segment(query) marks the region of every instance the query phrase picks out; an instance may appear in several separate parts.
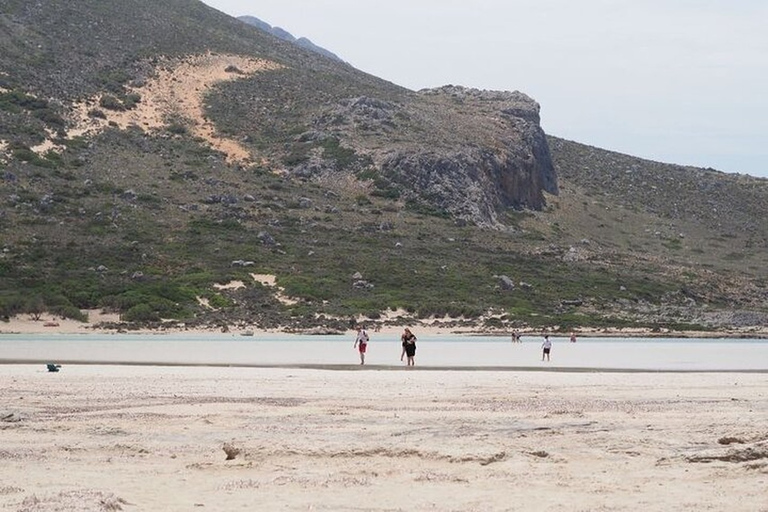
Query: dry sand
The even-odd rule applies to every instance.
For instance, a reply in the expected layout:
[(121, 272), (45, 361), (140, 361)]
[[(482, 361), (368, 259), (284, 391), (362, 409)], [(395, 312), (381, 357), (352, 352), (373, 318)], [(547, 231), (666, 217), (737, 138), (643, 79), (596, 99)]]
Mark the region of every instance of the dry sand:
[[(104, 328), (105, 324), (118, 324), (120, 320), (119, 314), (105, 313), (99, 310), (84, 310), (88, 317), (88, 323), (59, 317), (46, 313), (36, 320), (27, 314), (17, 315), (6, 321), (0, 321), (0, 334), (87, 334), (116, 332), (116, 330)], [(427, 321), (413, 320), (403, 311), (391, 311), (382, 316), (384, 320), (393, 324), (381, 326), (378, 332), (372, 328), (373, 322), (364, 318), (358, 318), (360, 324), (369, 326), (370, 335), (399, 338), (405, 325), (409, 326), (418, 335), (465, 335), (482, 333), (490, 335), (509, 336), (510, 332), (506, 329), (494, 330), (484, 329), (481, 320), (474, 327), (470, 322), (461, 327), (456, 327), (452, 318), (433, 319)], [(635, 338), (639, 337), (706, 338), (729, 338), (768, 339), (768, 326), (745, 329), (733, 329), (729, 331), (694, 331), (690, 332), (676, 331), (653, 331), (647, 328), (610, 330), (600, 329), (581, 329), (576, 333), (578, 337), (616, 337)], [(169, 322), (161, 329), (145, 329), (131, 330), (132, 333), (151, 334), (203, 334), (221, 331), (220, 327), (200, 328), (192, 328), (180, 323)], [(287, 332), (296, 333), (285, 329), (265, 329), (255, 325), (236, 326), (232, 325), (228, 327), (232, 333), (249, 331), (257, 335), (267, 335), (271, 333)], [(541, 336), (549, 329), (540, 330), (522, 329), (519, 333), (528, 336)], [(276, 297), (283, 302), (290, 303), (293, 299), (282, 294), (281, 288), (274, 286)], [(355, 330), (350, 328), (345, 334), (354, 338)], [(409, 317), (410, 323), (404, 324), (402, 318)], [(254, 275), (255, 280), (265, 276)], [(229, 284), (223, 286), (237, 286)]]
[[(88, 323), (44, 313), (37, 320), (28, 314), (15, 315), (6, 321), (0, 321), (0, 335), (5, 334), (87, 334), (116, 332), (115, 329), (104, 328), (105, 324), (120, 324), (120, 315), (95, 309), (82, 311), (88, 316)], [(451, 326), (450, 318), (441, 321), (421, 322), (414, 321), (410, 326), (420, 335), (439, 335), (453, 333), (472, 333), (478, 329), (470, 327), (456, 328)], [(191, 328), (181, 323), (169, 322), (162, 330), (144, 329), (131, 330), (132, 333), (155, 334), (202, 334), (221, 331), (220, 327), (202, 328)], [(369, 329), (371, 335), (393, 337), (398, 338), (403, 331), (403, 326), (395, 325), (386, 325), (379, 330)], [(228, 328), (234, 333), (247, 330), (259, 335), (287, 331), (284, 329), (264, 329), (254, 325), (249, 325), (240, 327), (232, 325)], [(273, 285), (275, 295), (281, 302), (290, 303), (294, 300), (284, 295), (280, 288)], [(388, 319), (392, 320), (406, 315), (401, 311), (389, 313)], [(355, 330), (350, 328), (346, 333), (354, 339)], [(359, 321), (363, 326), (371, 323), (362, 317)], [(230, 287), (239, 286), (237, 282), (221, 286)], [(266, 276), (254, 275), (254, 281)]]
[(28, 314), (17, 315), (4, 322), (0, 322), (0, 334), (82, 334), (98, 332), (108, 332), (95, 327), (101, 323), (117, 322), (121, 319), (118, 314), (104, 313), (99, 310), (89, 310), (85, 312), (89, 317), (89, 322), (81, 322), (71, 319), (63, 318), (46, 313), (36, 319)]
[(18, 511), (188, 511), (192, 510), (327, 511), (494, 511), (498, 510), (619, 511), (723, 510), (768, 512), (768, 381), (765, 374), (588, 373), (395, 370), (391, 371), (100, 366), (67, 365), (58, 373), (47, 373), (42, 365), (0, 365), (0, 509)]

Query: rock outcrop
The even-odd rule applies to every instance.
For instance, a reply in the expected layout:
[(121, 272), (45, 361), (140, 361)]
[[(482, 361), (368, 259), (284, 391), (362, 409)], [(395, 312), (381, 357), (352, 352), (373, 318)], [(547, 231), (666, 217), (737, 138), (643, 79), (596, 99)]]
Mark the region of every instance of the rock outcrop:
[[(378, 175), (378, 185), (396, 191), (400, 198), (422, 209), (485, 226), (499, 225), (499, 215), (508, 209), (526, 209), (541, 210), (545, 205), (544, 192), (558, 194), (557, 177), (552, 162), (546, 137), (540, 125), (539, 104), (521, 92), (483, 91), (454, 86), (448, 86), (437, 89), (422, 90), (414, 96), (418, 101), (398, 103), (367, 97), (352, 98), (341, 102), (318, 117), (312, 131), (302, 135), (304, 140), (339, 140), (342, 148), (357, 155), (358, 170), (366, 165)], [(319, 159), (316, 153), (310, 163), (314, 171), (339, 170), (338, 161), (331, 161), (325, 151)], [(307, 163), (295, 170), (307, 174)], [(387, 144), (380, 144), (385, 136)]]

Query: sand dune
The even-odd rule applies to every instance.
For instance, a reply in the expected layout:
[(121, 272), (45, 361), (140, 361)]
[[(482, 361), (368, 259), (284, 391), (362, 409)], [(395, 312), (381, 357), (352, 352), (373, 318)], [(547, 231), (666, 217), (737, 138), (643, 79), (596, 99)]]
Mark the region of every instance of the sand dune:
[[(76, 105), (73, 116), (76, 126), (69, 131), (69, 137), (73, 137), (98, 133), (110, 125), (125, 129), (131, 126), (137, 126), (146, 130), (157, 130), (169, 126), (172, 119), (183, 122), (192, 135), (204, 139), (215, 149), (225, 154), (230, 163), (249, 163), (255, 159), (249, 150), (238, 141), (222, 135), (205, 115), (204, 96), (215, 84), (242, 78), (256, 73), (279, 69), (280, 65), (272, 62), (236, 55), (207, 53), (199, 55), (191, 55), (181, 59), (165, 59), (155, 68), (155, 74), (139, 87), (129, 88), (129, 92), (139, 95), (141, 99), (134, 108), (126, 110), (99, 109), (102, 94)], [(33, 149), (40, 153), (54, 148), (49, 140)], [(100, 110), (103, 117), (95, 117), (89, 114), (95, 108)]]

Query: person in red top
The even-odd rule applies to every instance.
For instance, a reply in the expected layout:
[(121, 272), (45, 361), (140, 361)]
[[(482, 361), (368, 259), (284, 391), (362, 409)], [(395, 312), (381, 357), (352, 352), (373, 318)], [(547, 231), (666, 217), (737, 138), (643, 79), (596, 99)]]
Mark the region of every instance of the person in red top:
[(367, 346), (369, 339), (369, 337), (364, 327), (365, 326), (358, 326), (357, 331), (357, 335), (353, 347), (358, 349), (360, 357), (360, 364), (363, 365), (365, 364), (365, 355), (367, 350)]

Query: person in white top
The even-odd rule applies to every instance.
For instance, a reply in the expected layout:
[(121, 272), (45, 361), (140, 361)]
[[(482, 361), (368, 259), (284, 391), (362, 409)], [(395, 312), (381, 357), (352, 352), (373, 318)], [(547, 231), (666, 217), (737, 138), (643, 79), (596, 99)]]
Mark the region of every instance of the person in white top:
[(360, 364), (363, 365), (365, 364), (365, 356), (367, 348), (367, 345), (369, 341), (369, 337), (364, 327), (365, 326), (358, 326), (357, 331), (357, 335), (353, 347), (358, 349), (360, 357)]
[(550, 353), (552, 345), (548, 335), (544, 335), (544, 341), (542, 345), (543, 352), (542, 355), (542, 360), (543, 362), (546, 356), (546, 361), (550, 361)]

